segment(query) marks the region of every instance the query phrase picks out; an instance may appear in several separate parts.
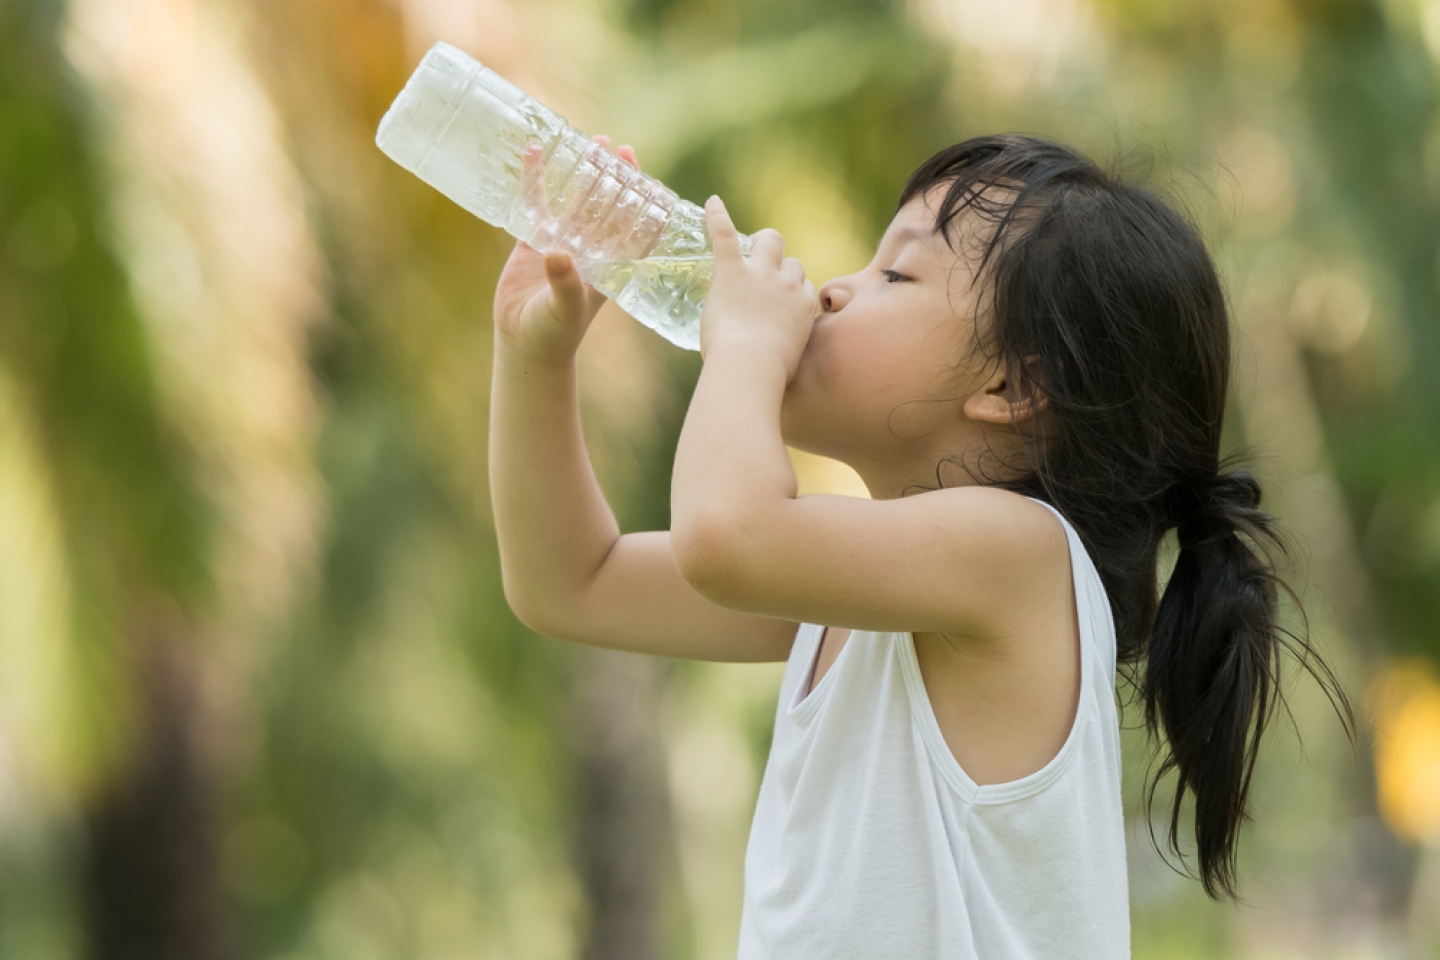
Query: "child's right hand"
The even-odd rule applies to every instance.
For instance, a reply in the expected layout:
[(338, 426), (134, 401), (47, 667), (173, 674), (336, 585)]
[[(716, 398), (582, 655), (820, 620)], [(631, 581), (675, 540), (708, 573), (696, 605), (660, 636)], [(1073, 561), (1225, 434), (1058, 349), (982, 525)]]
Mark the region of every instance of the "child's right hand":
[[(517, 241), (498, 281), (494, 302), (494, 321), (497, 343), (541, 362), (562, 362), (573, 356), (596, 313), (606, 298), (597, 289), (582, 281), (569, 253), (543, 254), (523, 241)], [(522, 155), (528, 192), (539, 194), (531, 199), (544, 204), (543, 188), (538, 181), (540, 148), (533, 142)], [(633, 148), (624, 144), (615, 151), (619, 157), (639, 169)], [(608, 148), (609, 136), (597, 134), (593, 139)]]

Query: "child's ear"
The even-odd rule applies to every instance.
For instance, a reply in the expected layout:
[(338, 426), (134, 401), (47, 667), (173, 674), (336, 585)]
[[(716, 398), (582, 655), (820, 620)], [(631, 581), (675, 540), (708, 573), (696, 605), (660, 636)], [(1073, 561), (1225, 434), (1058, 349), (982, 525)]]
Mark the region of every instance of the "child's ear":
[(1030, 355), (1026, 359), (1031, 377), (1023, 395), (1018, 380), (1005, 368), (998, 370), (965, 401), (962, 410), (969, 419), (1001, 425), (1010, 425), (1037, 416), (1050, 407), (1049, 399), (1040, 388), (1038, 377), (1038, 356)]

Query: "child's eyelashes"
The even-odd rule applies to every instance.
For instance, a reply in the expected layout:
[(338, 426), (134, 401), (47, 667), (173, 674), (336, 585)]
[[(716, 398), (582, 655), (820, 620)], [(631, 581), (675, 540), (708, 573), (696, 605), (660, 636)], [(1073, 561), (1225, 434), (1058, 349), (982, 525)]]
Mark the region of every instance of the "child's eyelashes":
[(887, 282), (894, 282), (897, 280), (906, 280), (908, 278), (892, 270), (885, 269), (880, 271), (887, 278)]

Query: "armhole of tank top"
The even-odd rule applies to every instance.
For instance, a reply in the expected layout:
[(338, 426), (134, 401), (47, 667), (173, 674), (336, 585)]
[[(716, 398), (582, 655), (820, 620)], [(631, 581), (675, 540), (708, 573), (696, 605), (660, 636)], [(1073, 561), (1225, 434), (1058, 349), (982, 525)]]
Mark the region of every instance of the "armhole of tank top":
[(1108, 685), (1113, 695), (1118, 653), (1114, 637), (1115, 629), (1109, 599), (1094, 563), (1073, 525), (1054, 506), (1036, 498), (1030, 498), (1050, 510), (1061, 522), (1071, 547), (1072, 576), (1077, 582), (1077, 607), (1080, 602), (1078, 590), (1079, 582), (1083, 581), (1087, 588), (1092, 630), (1090, 634), (1092, 652), (1097, 658), (1098, 667), (1106, 673)]
[(1066, 739), (1055, 755), (1042, 768), (1015, 780), (992, 784), (977, 785), (960, 764), (944, 739), (924, 685), (914, 650), (913, 634), (903, 635), (901, 662), (912, 703), (912, 716), (944, 777), (965, 801), (973, 805), (997, 804), (1019, 800), (1039, 792), (1062, 775), (1079, 749), (1093, 710), (1095, 671), (1101, 668), (1100, 653), (1095, 635), (1093, 573), (1079, 562), (1086, 558), (1077, 535), (1059, 511), (1037, 499), (1059, 519), (1066, 535), (1076, 607), (1080, 650), (1079, 697)]
[(849, 641), (865, 631), (851, 630), (847, 641), (832, 661), (820, 681), (810, 684), (818, 665), (824, 636), (827, 629), (826, 625), (814, 625), (799, 677), (786, 699), (788, 717), (792, 722), (804, 725), (813, 717), (830, 695), (829, 690), (838, 683), (837, 677), (846, 670), (846, 665), (855, 655), (852, 651), (857, 645)]
[(814, 669), (818, 645), (825, 629), (823, 625), (802, 623), (798, 629), (788, 660), (778, 706), (781, 715), (790, 716), (799, 708), (796, 702)]

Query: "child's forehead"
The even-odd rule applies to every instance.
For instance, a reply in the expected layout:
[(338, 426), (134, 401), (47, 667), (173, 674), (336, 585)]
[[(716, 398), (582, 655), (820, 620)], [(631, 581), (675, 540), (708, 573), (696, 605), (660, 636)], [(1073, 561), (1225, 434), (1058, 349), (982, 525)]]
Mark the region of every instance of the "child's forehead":
[[(963, 251), (974, 249), (988, 232), (985, 228), (992, 225), (972, 207), (967, 205), (954, 214), (942, 235), (937, 225), (942, 203), (945, 197), (947, 184), (939, 184), (912, 197), (896, 212), (881, 241), (882, 246), (887, 244), (897, 250), (912, 243), (919, 245), (936, 257), (955, 259)], [(987, 189), (986, 194), (997, 192)]]
[(944, 239), (936, 230), (936, 222), (933, 212), (912, 202), (905, 205), (892, 219), (881, 239), (880, 245), (893, 247), (897, 250), (912, 243), (919, 244), (937, 254), (947, 246)]
[(892, 219), (880, 242), (881, 249), (888, 248), (897, 254), (902, 250), (913, 245), (918, 247), (931, 258), (952, 259), (957, 255), (950, 245), (968, 225), (962, 222), (967, 218), (964, 211), (949, 226), (949, 240), (937, 229), (936, 211), (912, 199)]
[(934, 230), (939, 201), (938, 197), (933, 198), (925, 195), (915, 195), (899, 208), (892, 218), (888, 232), (919, 231), (929, 234)]

